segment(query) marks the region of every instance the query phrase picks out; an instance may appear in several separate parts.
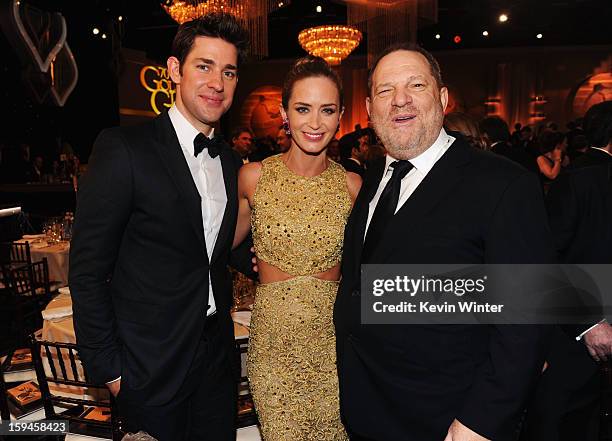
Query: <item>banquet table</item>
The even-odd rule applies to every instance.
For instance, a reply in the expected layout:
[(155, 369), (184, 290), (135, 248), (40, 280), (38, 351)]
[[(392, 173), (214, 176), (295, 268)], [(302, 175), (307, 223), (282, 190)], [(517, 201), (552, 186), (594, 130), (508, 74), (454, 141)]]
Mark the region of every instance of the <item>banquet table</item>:
[(70, 243), (64, 241), (57, 243), (49, 243), (42, 237), (37, 237), (42, 235), (35, 235), (31, 238), (25, 237), (15, 242), (22, 243), (28, 241), (30, 244), (30, 253), (33, 262), (41, 261), (43, 258), (47, 258), (49, 273), (49, 281), (59, 283), (59, 286), (68, 286), (69, 259)]
[[(42, 313), (43, 319), (42, 340), (67, 343), (76, 343), (76, 338), (74, 328), (72, 312), (72, 302), (68, 286), (59, 289), (59, 294), (50, 302)], [(250, 311), (238, 311), (231, 314), (234, 320), (234, 331), (235, 339), (243, 341), (249, 337)], [(249, 426), (237, 429), (237, 441), (260, 441), (261, 437), (257, 426)], [(241, 359), (242, 376), (246, 376), (246, 354), (242, 354)], [(79, 360), (78, 365), (78, 370), (83, 369)]]
[(49, 273), (49, 279), (53, 282), (60, 282), (61, 286), (68, 286), (68, 280), (69, 258), (70, 242), (59, 242), (61, 243), (54, 244), (39, 248), (31, 248), (31, 254), (33, 262), (42, 260), (43, 258), (47, 258)]
[[(60, 289), (59, 295), (52, 300), (42, 312), (43, 320), (42, 339), (49, 341), (67, 343), (76, 343), (76, 338), (74, 328), (72, 313), (72, 302), (69, 289), (66, 287)], [(234, 334), (236, 339), (241, 339), (248, 338), (249, 332), (250, 312), (242, 311), (234, 314)]]

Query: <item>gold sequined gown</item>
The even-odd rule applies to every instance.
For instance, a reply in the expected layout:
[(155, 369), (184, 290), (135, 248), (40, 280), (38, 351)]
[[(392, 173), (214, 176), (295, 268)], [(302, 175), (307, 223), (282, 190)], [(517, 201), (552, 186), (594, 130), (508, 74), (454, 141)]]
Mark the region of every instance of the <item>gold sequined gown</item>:
[(347, 188), (345, 170), (332, 161), (324, 172), (314, 177), (302, 177), (291, 172), (278, 155), (265, 159), (254, 197), (251, 221), (256, 254), (258, 258), (293, 276), (290, 280), (261, 284), (257, 288), (251, 326), (247, 369), (251, 390), (265, 441), (328, 441), (348, 439), (340, 420), (334, 329), (332, 321), (333, 306), (339, 282), (318, 279), (312, 276), (330, 269), (340, 262), (342, 248), (344, 227), (351, 208), (351, 199)]

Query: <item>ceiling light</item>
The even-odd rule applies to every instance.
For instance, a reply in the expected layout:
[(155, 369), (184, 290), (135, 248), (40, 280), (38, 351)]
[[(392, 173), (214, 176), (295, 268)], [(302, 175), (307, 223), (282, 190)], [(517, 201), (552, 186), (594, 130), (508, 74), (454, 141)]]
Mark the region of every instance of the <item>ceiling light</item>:
[(103, 38), (101, 39), (106, 39), (107, 37), (105, 33), (103, 33), (101, 37)]
[(317, 5), (316, 10), (317, 13), (321, 13), (322, 12), (322, 8), (321, 5)]
[(439, 40), (441, 37), (441, 35), (440, 34), (436, 34), (435, 37), (435, 39)]
[(325, 25), (303, 30), (298, 34), (298, 40), (301, 46), (311, 55), (322, 57), (331, 65), (339, 65), (359, 44), (363, 36), (360, 31), (349, 26), (341, 25)]
[(537, 39), (541, 39), (543, 38), (543, 34), (540, 33), (539, 32), (536, 36)]
[(483, 36), (488, 37), (489, 35), (488, 31), (486, 30), (485, 29), (482, 33)]
[(507, 14), (503, 13), (504, 14), (500, 14), (498, 20), (502, 23), (507, 22), (509, 18)]
[(459, 44), (460, 43), (462, 39), (460, 35), (455, 35), (453, 39), (453, 40), (455, 44)]
[(99, 30), (97, 27), (94, 27), (92, 31), (94, 35), (98, 35), (100, 31)]
[(122, 21), (123, 19), (123, 17), (122, 16), (118, 16), (118, 21)]

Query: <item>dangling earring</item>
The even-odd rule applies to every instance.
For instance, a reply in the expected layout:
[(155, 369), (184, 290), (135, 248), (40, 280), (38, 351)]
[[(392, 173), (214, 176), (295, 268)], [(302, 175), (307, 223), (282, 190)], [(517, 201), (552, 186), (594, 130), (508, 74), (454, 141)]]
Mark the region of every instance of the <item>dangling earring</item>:
[(290, 136), (291, 135), (291, 131), (289, 125), (288, 119), (284, 119), (283, 122), (283, 128), (286, 134), (286, 135)]

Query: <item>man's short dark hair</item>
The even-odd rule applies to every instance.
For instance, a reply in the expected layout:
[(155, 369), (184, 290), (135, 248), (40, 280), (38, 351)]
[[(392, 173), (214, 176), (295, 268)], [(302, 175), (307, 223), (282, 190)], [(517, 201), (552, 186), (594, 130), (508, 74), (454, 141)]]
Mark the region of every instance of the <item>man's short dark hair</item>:
[(492, 116), (482, 119), (479, 124), (479, 128), (482, 134), (486, 134), (489, 139), (491, 143), (502, 142), (508, 142), (510, 138), (510, 134), (509, 129), (507, 124), (504, 120), (496, 116)]
[(245, 60), (248, 47), (248, 33), (237, 20), (236, 18), (227, 13), (210, 13), (188, 22), (183, 23), (179, 27), (172, 44), (171, 55), (178, 58), (180, 71), (182, 74), (182, 66), (192, 48), (196, 37), (200, 36), (216, 38), (219, 38), (235, 46), (238, 53), (238, 65)]
[(431, 74), (436, 81), (438, 88), (442, 88), (444, 85), (441, 74), (441, 70), (438, 62), (432, 54), (417, 44), (406, 42), (394, 44), (388, 47), (376, 57), (371, 67), (368, 72), (367, 84), (368, 90), (368, 95), (371, 96), (372, 82), (373, 73), (382, 58), (394, 52), (401, 51), (417, 52), (424, 56), (427, 60), (430, 67)]
[(601, 103), (593, 105), (586, 113), (584, 119), (583, 126), (585, 134), (592, 147), (605, 147), (612, 142), (612, 101), (605, 101)]
[(242, 133), (248, 133), (253, 137), (255, 136), (254, 135), (252, 131), (249, 127), (243, 126), (239, 126), (232, 130), (231, 137), (232, 142), (234, 139), (239, 137)]

